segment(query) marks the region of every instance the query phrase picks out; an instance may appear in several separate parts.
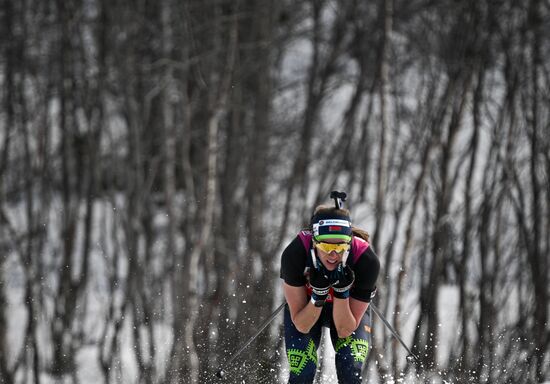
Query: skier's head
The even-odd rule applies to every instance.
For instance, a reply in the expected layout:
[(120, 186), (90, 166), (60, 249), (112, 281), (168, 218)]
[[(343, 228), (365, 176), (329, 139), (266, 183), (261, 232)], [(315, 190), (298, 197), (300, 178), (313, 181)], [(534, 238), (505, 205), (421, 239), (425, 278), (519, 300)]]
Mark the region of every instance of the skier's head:
[(318, 206), (315, 210), (311, 220), (311, 226), (313, 237), (313, 245), (318, 258), (327, 270), (331, 271), (337, 268), (338, 265), (346, 260), (350, 250), (352, 235), (352, 228), (349, 210), (342, 208), (337, 208), (334, 206)]
[(351, 215), (349, 210), (343, 207), (343, 203), (347, 196), (345, 192), (332, 191), (329, 198), (334, 199), (334, 205), (321, 205), (316, 207), (310, 221), (310, 229), (316, 242), (324, 241), (331, 242), (350, 242), (353, 236), (361, 238), (369, 242), (369, 235), (365, 230), (352, 226), (351, 221)]
[(312, 233), (315, 241), (321, 241), (329, 239), (335, 240), (339, 240), (343, 242), (351, 242), (352, 228), (350, 214), (349, 210), (342, 208), (336, 208), (335, 206), (321, 205), (315, 209), (310, 222)]

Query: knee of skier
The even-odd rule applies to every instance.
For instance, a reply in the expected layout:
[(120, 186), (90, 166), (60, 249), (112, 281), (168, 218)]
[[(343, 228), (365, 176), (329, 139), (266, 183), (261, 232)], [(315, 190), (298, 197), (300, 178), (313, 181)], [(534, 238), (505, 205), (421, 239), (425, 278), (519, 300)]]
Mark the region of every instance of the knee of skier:
[(349, 337), (338, 341), (336, 348), (335, 362), (339, 383), (346, 384), (360, 384), (362, 381), (362, 369), (367, 360), (369, 349), (369, 338), (364, 339)]

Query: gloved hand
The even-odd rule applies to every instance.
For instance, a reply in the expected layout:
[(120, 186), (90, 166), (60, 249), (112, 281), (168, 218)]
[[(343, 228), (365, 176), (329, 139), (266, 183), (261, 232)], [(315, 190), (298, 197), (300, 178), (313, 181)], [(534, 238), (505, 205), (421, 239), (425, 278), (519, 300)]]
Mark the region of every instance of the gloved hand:
[(355, 278), (354, 272), (349, 265), (343, 266), (341, 263), (336, 270), (336, 276), (335, 280), (331, 281), (334, 293), (334, 298), (344, 299), (349, 297), (350, 293), (350, 289), (353, 285)]
[[(312, 289), (312, 298), (316, 301), (322, 300), (326, 300), (329, 290), (331, 284), (329, 280), (324, 271), (324, 268), (317, 266), (319, 267), (310, 268), (309, 273), (309, 283)], [(317, 262), (320, 263), (320, 261)]]

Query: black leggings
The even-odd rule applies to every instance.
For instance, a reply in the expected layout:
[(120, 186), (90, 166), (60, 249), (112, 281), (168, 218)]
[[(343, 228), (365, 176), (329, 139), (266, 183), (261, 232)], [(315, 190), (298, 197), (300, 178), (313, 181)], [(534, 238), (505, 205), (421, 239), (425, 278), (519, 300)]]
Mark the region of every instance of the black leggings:
[(320, 343), (323, 326), (330, 328), (330, 336), (335, 352), (335, 362), (339, 384), (358, 384), (362, 383), (361, 370), (367, 358), (371, 339), (370, 332), (371, 322), (368, 309), (363, 317), (359, 326), (356, 331), (346, 338), (338, 338), (335, 326), (332, 317), (332, 304), (326, 302), (319, 319), (307, 334), (300, 333), (292, 322), (288, 305), (285, 308), (284, 322), (286, 351), (290, 367), (289, 384), (302, 384), (313, 383), (317, 367), (317, 350)]

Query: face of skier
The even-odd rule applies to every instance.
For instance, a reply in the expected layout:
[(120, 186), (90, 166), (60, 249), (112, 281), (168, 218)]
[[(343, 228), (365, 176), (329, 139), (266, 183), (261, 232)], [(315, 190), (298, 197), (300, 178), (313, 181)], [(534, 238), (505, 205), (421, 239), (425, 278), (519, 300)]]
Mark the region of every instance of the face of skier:
[(347, 242), (343, 242), (342, 239), (334, 238), (335, 239), (328, 238), (320, 242), (315, 241), (314, 243), (317, 255), (327, 270), (331, 271), (337, 268), (338, 264), (342, 262), (344, 254), (349, 250), (350, 244)]

